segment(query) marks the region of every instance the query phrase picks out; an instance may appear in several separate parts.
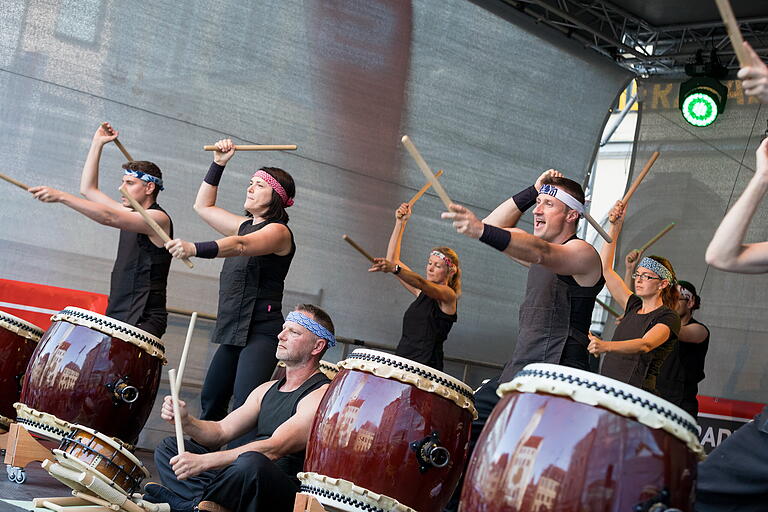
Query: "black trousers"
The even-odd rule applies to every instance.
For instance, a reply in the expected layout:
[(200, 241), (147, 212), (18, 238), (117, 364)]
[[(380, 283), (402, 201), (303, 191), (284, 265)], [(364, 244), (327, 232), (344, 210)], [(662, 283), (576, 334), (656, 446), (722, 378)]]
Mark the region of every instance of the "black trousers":
[(768, 510), (768, 406), (753, 420), (741, 427), (710, 453), (706, 460), (698, 465), (698, 471), (696, 512), (721, 512), (725, 511), (754, 512)]
[[(177, 480), (168, 460), (178, 454), (175, 437), (168, 437), (162, 441), (155, 451), (155, 461), (162, 484), (183, 498), (196, 504), (202, 501), (212, 501), (231, 510), (241, 512), (291, 512), (299, 486), (298, 481), (285, 473), (273, 462), (261, 453), (255, 452), (247, 452), (240, 455), (233, 464), (219, 470), (210, 470), (185, 480)], [(185, 449), (192, 453), (200, 454), (211, 453), (208, 449), (191, 440), (185, 440)]]

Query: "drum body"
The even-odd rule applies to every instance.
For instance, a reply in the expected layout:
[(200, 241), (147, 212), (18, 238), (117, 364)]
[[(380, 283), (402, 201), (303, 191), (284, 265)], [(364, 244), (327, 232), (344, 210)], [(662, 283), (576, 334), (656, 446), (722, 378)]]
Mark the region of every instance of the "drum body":
[(26, 321), (4, 312), (0, 311), (0, 391), (0, 428), (7, 428), (15, 415), (13, 404), (19, 400), (22, 379), (39, 339), (43, 334), (43, 330)]
[[(341, 479), (361, 488), (392, 499), (407, 507), (423, 512), (441, 511), (456, 487), (465, 462), (474, 409), (471, 390), (451, 377), (403, 358), (368, 350), (356, 350), (348, 359), (339, 363), (340, 371), (331, 384), (318, 409), (308, 444), (304, 470), (331, 479)], [(322, 494), (312, 482), (302, 477), (302, 492)], [(441, 387), (429, 386), (441, 382), (455, 387), (454, 400), (446, 397), (449, 393)], [(330, 504), (319, 495), (320, 502)], [(368, 510), (362, 504), (357, 510)]]
[[(25, 407), (17, 407), (19, 422), (29, 429), (50, 437), (61, 439), (62, 429), (53, 429), (41, 423), (40, 418), (49, 415), (64, 423), (85, 425), (103, 434), (134, 445), (151, 411), (159, 384), (164, 356), (164, 351), (159, 339), (131, 326), (85, 310), (69, 307), (53, 317), (53, 323), (40, 341), (24, 377), (20, 401)], [(28, 409), (45, 414), (29, 414)]]
[(142, 480), (151, 476), (143, 464), (120, 443), (82, 425), (73, 425), (71, 434), (63, 438), (59, 447), (54, 453), (57, 460), (64, 466), (77, 471), (92, 471), (112, 488), (128, 496), (139, 490)]
[(686, 511), (692, 511), (698, 458), (702, 452), (697, 440), (694, 419), (677, 407), (655, 396), (612, 379), (556, 365), (534, 364), (528, 366), (509, 383), (499, 386), (501, 400), (492, 413), (479, 439), (468, 468), (461, 496), (461, 512), (475, 512), (556, 510), (564, 512), (649, 510), (653, 504), (660, 503)]

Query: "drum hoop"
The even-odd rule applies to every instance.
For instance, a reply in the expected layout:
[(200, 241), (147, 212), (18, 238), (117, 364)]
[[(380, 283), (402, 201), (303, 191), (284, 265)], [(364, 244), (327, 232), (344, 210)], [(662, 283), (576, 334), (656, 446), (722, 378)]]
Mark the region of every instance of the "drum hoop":
[[(133, 492), (133, 488), (129, 493), (94, 467), (88, 464), (74, 456), (58, 448), (51, 450), (55, 458), (63, 467), (76, 471), (85, 472), (90, 474), (119, 493), (127, 497)], [(106, 499), (106, 497), (100, 496), (102, 498)], [(89, 490), (89, 493), (94, 492)]]
[(15, 333), (37, 343), (44, 333), (43, 330), (31, 323), (15, 316), (3, 311), (0, 311), (0, 327)]
[[(129, 495), (140, 488), (141, 481), (149, 477), (144, 467), (139, 466), (135, 466), (142, 470), (143, 477), (139, 478), (135, 477), (120, 465), (111, 460), (92, 448), (81, 442), (76, 440), (72, 437), (77, 433), (73, 431), (70, 436), (63, 438), (58, 449), (69, 458), (79, 460), (82, 464), (90, 467), (109, 481)], [(75, 455), (66, 451), (73, 445), (78, 446), (86, 453), (94, 455), (94, 463), (88, 464), (81, 460)], [(111, 478), (97, 469), (97, 466), (103, 463), (106, 465), (106, 468), (114, 470), (116, 478)], [(127, 490), (118, 484), (116, 480), (118, 477), (128, 483)]]
[(52, 316), (51, 321), (63, 320), (78, 325), (90, 328), (132, 344), (140, 348), (149, 354), (161, 360), (166, 364), (165, 353), (165, 348), (160, 339), (140, 329), (120, 321), (83, 309), (71, 306), (67, 306), (66, 308)]
[(616, 380), (589, 372), (559, 365), (540, 363), (526, 365), (512, 380), (499, 386), (497, 393), (501, 398), (509, 392), (540, 392), (567, 397), (577, 402), (593, 406), (598, 405), (620, 415), (634, 419), (651, 428), (664, 430), (685, 443), (692, 452), (703, 458), (704, 452), (698, 440), (696, 424), (690, 415), (678, 407), (645, 391)]
[(321, 503), (338, 507), (345, 506), (342, 510), (353, 511), (359, 510), (369, 512), (416, 512), (415, 510), (388, 496), (376, 493), (366, 488), (358, 486), (350, 481), (338, 478), (334, 478), (312, 472), (301, 472), (296, 475), (301, 483), (300, 492), (316, 496)]
[(320, 371), (328, 376), (326, 372), (333, 372), (335, 376), (340, 370), (338, 364), (328, 362), (323, 360), (319, 362)]
[(470, 411), (474, 419), (478, 417), (474, 402), (474, 394), (469, 386), (445, 373), (435, 370), (410, 360), (382, 352), (364, 349), (357, 349), (344, 360), (337, 364), (341, 368), (358, 370), (373, 374), (379, 377), (391, 379), (414, 385), (421, 390), (437, 394), (452, 401), (461, 407)]
[[(145, 475), (145, 478), (149, 478), (151, 475), (144, 465), (136, 456), (131, 453), (123, 442), (118, 439), (112, 438), (86, 426), (77, 424), (73, 424), (71, 433), (61, 440), (61, 444), (64, 444), (68, 439), (77, 444), (82, 444), (73, 439), (78, 429), (86, 432), (106, 443), (117, 450), (126, 457), (139, 468), (140, 468)], [(86, 447), (84, 447), (92, 451), (96, 451)]]

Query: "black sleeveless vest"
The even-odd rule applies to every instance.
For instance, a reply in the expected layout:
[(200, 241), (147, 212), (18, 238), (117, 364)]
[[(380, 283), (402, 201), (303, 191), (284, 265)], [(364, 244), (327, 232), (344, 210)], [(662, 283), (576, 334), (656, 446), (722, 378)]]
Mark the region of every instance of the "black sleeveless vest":
[[(322, 373), (317, 373), (308, 378), (299, 388), (290, 392), (280, 392), (279, 388), (285, 383), (285, 378), (278, 381), (266, 392), (262, 400), (256, 428), (256, 436), (253, 440), (262, 440), (271, 437), (276, 429), (296, 413), (299, 401), (309, 393), (331, 381)], [(302, 471), (305, 455), (305, 450), (286, 455), (275, 461), (276, 465), (288, 475), (295, 478), (297, 473)]]
[[(291, 232), (291, 250), (288, 255), (280, 256), (273, 254), (258, 256), (239, 256), (226, 258), (220, 274), (220, 283), (217, 322), (211, 338), (212, 343), (240, 346), (246, 346), (251, 322), (282, 319), (282, 302), (285, 279), (296, 251), (295, 243)], [(241, 224), (237, 234), (243, 236), (261, 229), (274, 221), (265, 221), (254, 225), (250, 219)]]
[[(109, 298), (106, 315), (117, 320), (133, 325), (148, 323), (142, 328), (161, 338), (167, 326), (166, 295), (167, 278), (172, 257), (164, 247), (157, 247), (152, 243), (147, 235), (124, 230), (120, 230), (120, 234), (117, 255), (112, 272)], [(155, 202), (148, 208), (167, 212)], [(173, 225), (169, 215), (170, 227), (169, 237), (173, 238)], [(152, 321), (146, 322), (150, 316)]]
[(457, 318), (457, 314), (448, 315), (441, 310), (438, 301), (428, 296), (422, 291), (405, 312), (403, 319), (402, 336), (397, 346), (395, 354), (429, 366), (438, 370), (443, 371), (443, 344)]

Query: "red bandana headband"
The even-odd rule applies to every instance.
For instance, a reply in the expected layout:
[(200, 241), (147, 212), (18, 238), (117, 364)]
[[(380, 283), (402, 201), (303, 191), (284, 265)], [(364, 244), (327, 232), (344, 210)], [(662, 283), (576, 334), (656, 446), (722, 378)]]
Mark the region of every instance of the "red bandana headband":
[(431, 255), (439, 257), (439, 258), (444, 259), (443, 260), (447, 267), (452, 268), (454, 265), (451, 259), (441, 252), (436, 250), (431, 251)]
[(265, 171), (260, 169), (252, 175), (256, 177), (260, 178), (270, 185), (275, 192), (279, 195), (283, 203), (284, 207), (291, 207), (294, 203), (293, 199), (289, 197), (285, 190), (279, 182), (271, 175)]

